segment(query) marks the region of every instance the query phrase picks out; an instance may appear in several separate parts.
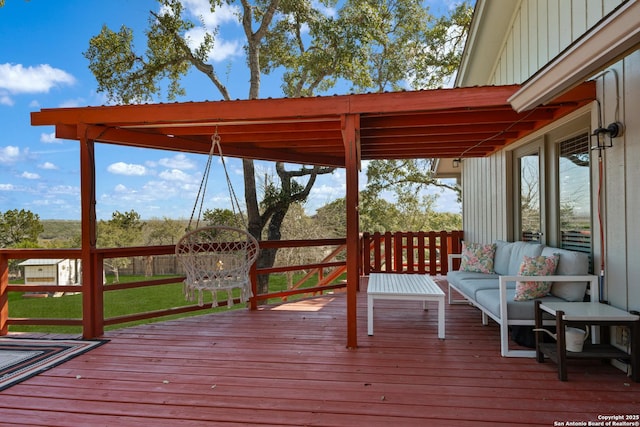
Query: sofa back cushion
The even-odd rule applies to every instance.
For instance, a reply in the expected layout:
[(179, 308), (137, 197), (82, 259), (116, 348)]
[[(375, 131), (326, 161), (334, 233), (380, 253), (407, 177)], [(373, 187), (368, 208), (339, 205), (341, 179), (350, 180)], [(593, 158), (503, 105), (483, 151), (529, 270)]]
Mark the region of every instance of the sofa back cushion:
[(507, 275), (518, 275), (521, 264), (525, 256), (534, 257), (541, 256), (544, 245), (536, 243), (526, 242), (519, 242), (510, 243), (511, 247)]
[(495, 242), (496, 246), (495, 256), (494, 261), (494, 270), (496, 274), (503, 275), (508, 275), (509, 269), (509, 265), (511, 254), (513, 247), (513, 243), (500, 240)]
[[(542, 252), (542, 255), (549, 256), (556, 254), (560, 255), (556, 271), (556, 275), (587, 275), (589, 268), (589, 259), (587, 254), (568, 250), (550, 247), (545, 247)], [(555, 296), (571, 302), (578, 301), (583, 301), (585, 295), (587, 284), (586, 282), (553, 282), (551, 289), (551, 294)]]

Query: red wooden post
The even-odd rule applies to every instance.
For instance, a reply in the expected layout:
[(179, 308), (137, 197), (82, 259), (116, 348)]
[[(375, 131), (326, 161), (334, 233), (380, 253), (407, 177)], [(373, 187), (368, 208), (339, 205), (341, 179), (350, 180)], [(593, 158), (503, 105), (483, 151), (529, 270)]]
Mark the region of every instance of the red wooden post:
[(371, 238), (369, 232), (362, 233), (361, 241), (362, 261), (363, 275), (369, 275), (371, 268)]
[(441, 231), (440, 236), (439, 266), (440, 266), (438, 273), (442, 274), (446, 274), (448, 269), (447, 266), (448, 253), (449, 253), (448, 247), (449, 233), (445, 231)]
[(393, 256), (392, 234), (389, 232), (384, 232), (384, 250), (385, 264), (384, 271), (389, 272), (393, 272), (393, 260), (392, 256)]
[(393, 259), (394, 257), (394, 262), (393, 269), (390, 271), (399, 273), (403, 271), (403, 235), (400, 231), (393, 234), (394, 245), (393, 248), (394, 254)]
[(104, 334), (104, 257), (102, 254), (94, 253), (92, 257), (94, 283), (92, 287), (93, 291), (93, 305), (94, 309), (92, 314), (93, 316), (94, 336), (98, 337)]
[(429, 275), (435, 275), (437, 270), (437, 256), (438, 246), (436, 236), (437, 236), (436, 232), (431, 231), (428, 233), (429, 245)]
[(360, 152), (359, 115), (345, 114), (342, 118), (342, 133), (345, 150), (346, 185), (346, 199), (347, 257), (347, 348), (357, 348), (357, 292), (359, 281), (359, 264), (360, 260), (359, 241), (359, 227), (358, 200), (359, 196), (358, 177), (360, 166)]
[(407, 267), (406, 269), (407, 273), (414, 273), (416, 270), (414, 260), (414, 234), (411, 232), (406, 232), (406, 259)]
[[(87, 137), (87, 127), (82, 126), (77, 129), (81, 140), (80, 146), (81, 180), (81, 223), (82, 231), (81, 240), (82, 244), (81, 248), (83, 303), (83, 338), (94, 338), (103, 335), (103, 316), (102, 295), (97, 296), (98, 292), (102, 293), (102, 274), (96, 278), (96, 270), (97, 258), (95, 254), (96, 243), (95, 180), (95, 162), (94, 141)], [(97, 316), (101, 316), (101, 323), (96, 322)]]
[(380, 272), (382, 267), (382, 235), (377, 231), (374, 235), (374, 242), (373, 240), (374, 248), (374, 272)]
[(257, 294), (257, 286), (258, 280), (257, 267), (257, 263), (254, 263), (251, 268), (249, 274), (251, 285), (252, 296), (249, 301), (249, 306), (250, 310), (257, 310), (257, 303), (258, 299)]
[(8, 334), (8, 281), (8, 257), (5, 255), (0, 253), (0, 336)]
[(418, 273), (425, 274), (426, 270), (426, 261), (425, 252), (427, 248), (425, 248), (425, 232), (417, 232), (417, 237), (418, 243), (417, 241), (418, 261)]

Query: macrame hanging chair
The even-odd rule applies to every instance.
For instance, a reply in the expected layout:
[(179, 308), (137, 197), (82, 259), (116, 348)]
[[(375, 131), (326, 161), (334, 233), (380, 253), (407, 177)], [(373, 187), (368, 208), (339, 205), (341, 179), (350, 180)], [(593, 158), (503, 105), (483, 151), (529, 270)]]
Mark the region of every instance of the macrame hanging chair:
[[(178, 242), (175, 249), (176, 257), (185, 270), (184, 291), (186, 299), (193, 301), (197, 298), (200, 306), (204, 306), (204, 294), (209, 291), (213, 298), (212, 307), (217, 307), (219, 292), (226, 292), (227, 308), (234, 304), (234, 291), (238, 289), (240, 302), (245, 303), (252, 297), (250, 271), (258, 256), (259, 248), (257, 240), (245, 229), (222, 225), (199, 227), (200, 216), (202, 211), (208, 179), (214, 152), (217, 150), (222, 162), (231, 198), (234, 217), (239, 217), (244, 222), (243, 216), (229, 177), (221, 150), (219, 137), (217, 131), (212, 138), (212, 146), (186, 233)], [(200, 204), (195, 229), (191, 227), (198, 204)]]

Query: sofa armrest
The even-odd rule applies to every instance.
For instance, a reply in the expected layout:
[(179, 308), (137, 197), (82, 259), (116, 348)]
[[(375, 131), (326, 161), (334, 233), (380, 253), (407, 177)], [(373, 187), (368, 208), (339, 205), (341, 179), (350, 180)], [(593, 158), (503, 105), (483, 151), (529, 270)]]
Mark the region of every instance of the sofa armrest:
[[(598, 303), (598, 276), (592, 275), (555, 275), (551, 276), (499, 276), (500, 319), (499, 319), (501, 334), (501, 352), (502, 356), (514, 355), (519, 352), (509, 352), (509, 331), (508, 327), (509, 323), (507, 301), (507, 282), (518, 281), (541, 281), (564, 282), (580, 282), (582, 281), (589, 282), (589, 289), (591, 296), (591, 302)], [(525, 351), (522, 355), (527, 354)]]
[(589, 282), (588, 288), (591, 296), (590, 301), (594, 303), (598, 303), (598, 276), (594, 275), (561, 275), (539, 276), (499, 276), (500, 311), (500, 317), (501, 321), (508, 321), (507, 314), (507, 282), (522, 281), (537, 281), (560, 282)]
[(453, 260), (456, 259), (460, 259), (462, 258), (462, 254), (448, 254), (448, 270), (446, 271), (453, 271)]
[(561, 275), (539, 276), (499, 276), (499, 284), (501, 291), (501, 307), (503, 300), (502, 298), (503, 288), (505, 296), (504, 300), (506, 303), (506, 286), (507, 282), (522, 281), (534, 281), (557, 282), (589, 282), (588, 291), (591, 297), (590, 302), (599, 302), (599, 296), (598, 287), (599, 277), (595, 275)]

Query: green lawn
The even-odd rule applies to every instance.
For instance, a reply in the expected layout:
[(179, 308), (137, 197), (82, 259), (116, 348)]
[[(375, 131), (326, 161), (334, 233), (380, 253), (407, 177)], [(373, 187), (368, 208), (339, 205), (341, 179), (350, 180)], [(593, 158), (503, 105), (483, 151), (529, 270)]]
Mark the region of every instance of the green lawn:
[[(131, 314), (184, 306), (195, 304), (185, 300), (182, 283), (153, 286), (148, 287), (114, 291), (105, 291), (104, 296), (104, 304), (105, 318), (109, 318)], [(61, 297), (35, 298), (24, 297), (22, 292), (9, 292), (9, 316), (15, 318), (82, 318), (82, 294), (66, 295)], [(74, 334), (83, 332), (81, 327), (67, 326), (23, 326), (11, 325), (9, 331), (70, 333)], [(197, 312), (121, 324), (106, 327), (107, 330), (139, 324), (203, 314), (212, 312), (211, 310)], [(273, 274), (270, 277), (270, 292), (276, 292), (287, 288), (286, 276)], [(120, 276), (120, 283), (145, 280), (144, 276)], [(313, 277), (306, 286), (314, 286), (317, 281)], [(211, 302), (211, 294), (205, 294), (205, 302)], [(228, 307), (220, 307), (212, 310), (217, 311), (228, 310)], [(113, 277), (107, 276), (107, 287), (111, 282)], [(230, 309), (236, 309), (245, 307), (239, 304)], [(151, 279), (157, 279), (171, 276), (156, 276)], [(291, 296), (289, 300), (300, 298), (300, 296)], [(223, 292), (221, 300), (226, 299)]]

